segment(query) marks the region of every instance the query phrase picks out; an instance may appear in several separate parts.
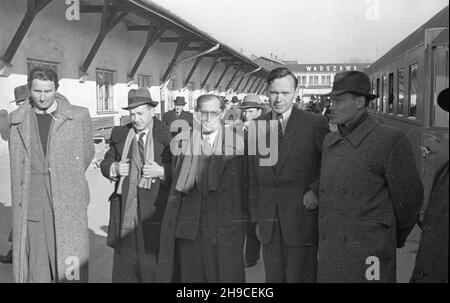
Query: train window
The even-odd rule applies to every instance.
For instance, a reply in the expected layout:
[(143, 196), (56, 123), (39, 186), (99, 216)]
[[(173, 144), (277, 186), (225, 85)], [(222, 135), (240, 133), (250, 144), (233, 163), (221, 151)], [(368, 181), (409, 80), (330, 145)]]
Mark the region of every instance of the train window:
[(410, 65), (409, 68), (409, 91), (408, 116), (412, 117), (416, 117), (417, 103), (418, 81), (418, 74), (417, 76), (418, 67), (417, 62), (416, 64)]
[(433, 127), (449, 127), (449, 117), (448, 113), (440, 108), (437, 104), (437, 97), (440, 92), (445, 88), (449, 87), (449, 55), (448, 46), (440, 46), (433, 48), (433, 72), (433, 100)]
[(380, 111), (382, 112), (386, 112), (387, 105), (388, 99), (388, 92), (389, 92), (387, 88), (387, 79), (386, 75), (383, 75), (382, 78), (382, 99), (380, 104), (381, 106)]
[(380, 108), (381, 103), (380, 99), (381, 101), (380, 88), (380, 78), (377, 78), (376, 83), (376, 94), (380, 97), (376, 98), (376, 108), (374, 108), (378, 111)]
[(388, 93), (387, 104), (386, 109), (388, 113), (393, 113), (394, 97), (394, 75), (393, 73), (389, 73), (388, 86)]
[(399, 115), (403, 115), (404, 107), (404, 103), (405, 83), (405, 70), (404, 68), (400, 68), (397, 72), (397, 114)]

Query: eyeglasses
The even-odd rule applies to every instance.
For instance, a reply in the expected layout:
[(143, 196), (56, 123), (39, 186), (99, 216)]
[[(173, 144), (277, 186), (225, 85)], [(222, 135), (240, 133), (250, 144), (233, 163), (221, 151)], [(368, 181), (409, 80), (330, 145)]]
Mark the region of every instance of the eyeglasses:
[(216, 118), (222, 114), (222, 112), (220, 111), (213, 111), (209, 112), (204, 111), (200, 111), (196, 112), (198, 116), (199, 116), (201, 120), (205, 120), (212, 119)]

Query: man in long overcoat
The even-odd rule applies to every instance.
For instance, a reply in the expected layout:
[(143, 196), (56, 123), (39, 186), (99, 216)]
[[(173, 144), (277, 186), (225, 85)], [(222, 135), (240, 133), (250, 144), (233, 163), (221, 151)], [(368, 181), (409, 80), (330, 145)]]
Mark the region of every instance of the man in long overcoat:
[(46, 67), (38, 67), (30, 72), (28, 79), (31, 97), (10, 115), (11, 128), (9, 144), (12, 196), (13, 220), (13, 272), (15, 282), (88, 282), (89, 236), (87, 218), (87, 209), (89, 202), (89, 191), (85, 173), (94, 155), (94, 145), (91, 130), (91, 120), (87, 109), (69, 104), (67, 100), (61, 96), (56, 99), (56, 91), (58, 87), (58, 78), (56, 72)]
[(102, 173), (105, 177), (115, 182), (115, 189), (110, 198), (110, 217), (107, 244), (115, 249), (113, 267), (113, 282), (132, 283), (149, 283), (154, 281), (159, 244), (161, 221), (166, 205), (171, 173), (170, 162), (171, 157), (169, 148), (170, 140), (169, 130), (154, 115), (154, 108), (158, 103), (152, 100), (148, 90), (143, 88), (136, 90), (130, 90), (128, 96), (128, 107), (123, 108), (130, 111), (131, 124), (112, 128), (110, 148), (100, 165)]
[[(292, 105), (296, 95), (297, 79), (287, 68), (277, 68), (272, 71), (266, 81), (268, 85), (267, 92), (271, 105), (272, 111), (262, 120), (258, 120), (256, 124), (264, 123), (269, 124), (271, 120), (278, 125), (278, 145), (270, 147), (278, 151), (278, 160), (273, 166), (262, 166), (260, 160), (266, 157), (258, 151), (249, 164), (249, 204), (252, 221), (257, 223), (262, 244), (262, 249), (266, 278), (266, 282), (277, 283), (316, 282), (317, 259), (318, 223), (317, 197), (312, 188), (318, 185), (321, 151), (323, 139), (329, 131), (326, 119), (319, 115), (302, 111)], [(258, 136), (258, 141), (263, 138)]]
[(325, 138), (323, 146), (319, 196), (319, 249), (318, 282), (396, 282), (396, 247), (402, 247), (415, 223), (422, 203), (423, 189), (409, 140), (401, 131), (378, 124), (366, 111), (370, 100), (377, 97), (370, 93), (370, 80), (366, 74), (356, 71), (337, 73), (330, 95), (332, 104), (331, 109), (330, 122), (338, 125), (338, 131), (331, 133)]
[(161, 236), (161, 245), (156, 282), (170, 282), (174, 280), (174, 268), (178, 262), (181, 275), (181, 282), (236, 283), (245, 282), (243, 248), (247, 214), (246, 193), (247, 182), (244, 150), (238, 149), (244, 147), (225, 140), (225, 129), (220, 119), (224, 107), (217, 95), (202, 95), (197, 99), (196, 114), (201, 123), (194, 119), (194, 127), (192, 131), (184, 131), (174, 138), (171, 147), (173, 155), (173, 180), (163, 221)]

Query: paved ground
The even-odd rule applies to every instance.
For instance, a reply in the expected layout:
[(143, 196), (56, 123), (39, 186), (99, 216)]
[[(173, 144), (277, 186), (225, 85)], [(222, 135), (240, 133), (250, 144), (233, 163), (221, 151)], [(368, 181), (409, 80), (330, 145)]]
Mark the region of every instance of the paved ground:
[[(108, 223), (109, 211), (109, 206), (107, 202), (108, 197), (112, 191), (113, 185), (101, 175), (99, 169), (90, 168), (87, 173), (87, 178), (90, 186), (91, 196), (91, 202), (88, 209), (90, 236), (91, 253), (90, 260), (90, 282), (99, 283), (106, 283), (111, 282), (112, 264), (112, 260), (113, 250), (106, 246), (106, 232)], [(0, 156), (0, 170), (1, 174), (0, 181), (0, 255), (6, 255), (10, 248), (10, 244), (8, 240), (11, 218), (10, 197), (9, 164), (7, 156)], [(398, 250), (398, 282), (407, 282), (411, 274), (420, 235), (419, 229), (415, 228), (410, 236), (406, 245), (402, 250)], [(262, 260), (253, 267), (246, 270), (247, 282), (264, 282), (264, 273)], [(0, 263), (0, 283), (5, 282), (12, 282), (11, 265)]]

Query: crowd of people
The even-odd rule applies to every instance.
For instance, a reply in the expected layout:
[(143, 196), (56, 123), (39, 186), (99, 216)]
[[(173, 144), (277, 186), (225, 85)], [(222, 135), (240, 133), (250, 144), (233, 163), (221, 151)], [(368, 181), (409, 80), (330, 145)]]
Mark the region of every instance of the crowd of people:
[[(396, 248), (401, 248), (418, 220), (424, 193), (409, 139), (400, 131), (377, 123), (367, 112), (368, 102), (378, 96), (371, 94), (369, 76), (356, 70), (336, 74), (331, 92), (325, 96), (329, 102), (319, 112), (304, 110), (295, 105), (298, 80), (290, 70), (284, 67), (273, 69), (266, 80), (268, 104), (261, 101), (258, 95), (248, 93), (242, 101), (235, 97), (230, 100), (214, 94), (204, 94), (197, 99), (194, 114), (183, 110), (186, 103), (182, 96), (174, 99), (174, 109), (164, 114), (161, 121), (154, 116), (157, 103), (146, 88), (131, 89), (127, 96), (131, 124), (112, 128), (110, 147), (100, 165), (102, 175), (116, 184), (109, 199), (110, 211), (107, 244), (114, 249), (112, 282), (245, 283), (245, 268), (256, 264), (262, 251), (266, 282), (396, 282)], [(1, 138), (8, 140), (11, 169), (13, 223), (12, 228), (14, 281), (19, 282), (88, 282), (89, 246), (87, 208), (90, 198), (85, 173), (94, 154), (94, 146), (88, 109), (71, 104), (58, 90), (58, 76), (51, 68), (37, 67), (30, 72), (27, 85), (15, 90), (18, 108), (11, 113), (0, 112)], [(424, 222), (428, 229), (424, 232), (412, 281), (447, 282), (447, 267), (438, 266), (444, 254), (448, 260), (448, 161), (436, 178), (431, 196), (429, 213)], [(265, 145), (275, 135), (276, 164), (261, 165), (267, 156), (260, 148), (250, 150), (251, 129), (257, 129), (254, 146)], [(226, 131), (230, 128), (242, 130), (244, 146), (226, 141)], [(448, 111), (448, 93), (440, 96), (439, 104)], [(330, 132), (330, 122), (338, 127)]]

